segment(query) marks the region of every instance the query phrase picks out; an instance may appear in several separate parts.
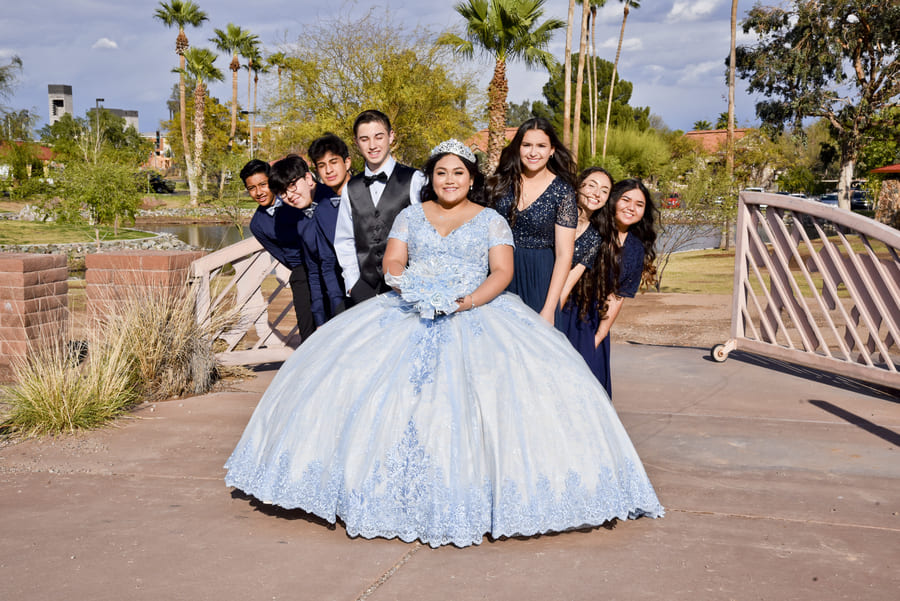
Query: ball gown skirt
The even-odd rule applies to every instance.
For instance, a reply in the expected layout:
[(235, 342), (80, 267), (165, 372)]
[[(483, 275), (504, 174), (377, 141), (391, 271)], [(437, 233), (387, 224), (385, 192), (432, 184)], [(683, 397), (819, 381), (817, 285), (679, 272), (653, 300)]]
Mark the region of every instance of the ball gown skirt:
[(551, 280), (555, 259), (555, 253), (553, 248), (529, 248), (517, 247), (514, 252), (514, 276), (506, 290), (518, 295), (524, 303), (539, 313), (543, 308)]
[(594, 345), (595, 334), (599, 326), (599, 315), (596, 310), (592, 311), (587, 322), (579, 319), (579, 309), (572, 304), (568, 304), (562, 309), (557, 311), (555, 323), (557, 328), (563, 332), (573, 346), (583, 358), (596, 378), (604, 388), (607, 394), (611, 399), (611, 381), (610, 360), (611, 354), (610, 335), (606, 336), (599, 346)]
[(226, 482), (268, 504), (301, 509), (333, 523), (340, 518), (350, 536), (397, 538), (407, 542), (418, 540), (431, 546), (480, 544), (485, 534), (495, 538), (597, 526), (614, 518), (659, 517), (664, 512), (635, 450), (601, 386), (567, 339), (512, 295), (505, 293), (482, 307), (429, 320), (422, 317), (392, 291), (347, 310), (324, 325), (285, 362), (261, 400), (227, 464)]

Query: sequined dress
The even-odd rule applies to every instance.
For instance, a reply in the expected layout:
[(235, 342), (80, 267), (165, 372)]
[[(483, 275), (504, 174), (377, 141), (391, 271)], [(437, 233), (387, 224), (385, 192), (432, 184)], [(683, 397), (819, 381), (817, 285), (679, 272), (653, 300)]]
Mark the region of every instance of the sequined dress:
[[(522, 211), (516, 210), (512, 228), (515, 243), (514, 266), (514, 277), (507, 290), (519, 295), (526, 304), (539, 313), (543, 308), (550, 284), (555, 258), (555, 225), (575, 228), (577, 223), (577, 208), (575, 191), (563, 179), (556, 177), (541, 195), (530, 205)], [(515, 202), (512, 190), (496, 201), (496, 210), (509, 220), (510, 210)]]
[[(436, 546), (480, 544), (485, 534), (495, 537), (525, 535), (599, 525), (611, 519), (662, 515), (663, 510), (634, 448), (602, 388), (564, 336), (515, 297), (505, 293), (477, 309), (428, 318), (394, 291), (360, 304), (327, 322), (286, 361), (259, 403), (227, 465), (226, 483), (270, 504), (305, 510), (332, 523), (341, 520), (350, 536), (397, 538)], [(420, 205), (412, 205), (399, 215), (390, 235), (408, 243), (409, 271), (437, 260), (449, 275), (447, 295), (454, 297), (473, 291), (488, 274), (488, 249), (496, 244), (513, 244), (506, 221), (488, 208), (445, 237), (440, 236), (426, 219)]]
[[(611, 374), (610, 370), (611, 354), (610, 335), (606, 336), (599, 346), (595, 346), (595, 334), (600, 325), (599, 313), (597, 307), (587, 312), (585, 319), (581, 318), (579, 309), (570, 300), (556, 315), (556, 327), (560, 329), (582, 356), (589, 367), (611, 398), (612, 394)], [(619, 296), (633, 299), (639, 288), (643, 270), (644, 250), (640, 240), (631, 234), (627, 234), (620, 257)], [(589, 228), (576, 242), (575, 259), (590, 269), (593, 265), (597, 253), (600, 240), (599, 233)], [(583, 277), (590, 277), (587, 271)]]

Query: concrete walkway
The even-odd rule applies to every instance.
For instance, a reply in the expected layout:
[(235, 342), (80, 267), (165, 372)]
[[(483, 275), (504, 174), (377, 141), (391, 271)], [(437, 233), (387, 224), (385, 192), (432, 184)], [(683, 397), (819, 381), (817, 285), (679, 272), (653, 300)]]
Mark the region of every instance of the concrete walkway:
[(893, 393), (736, 352), (723, 364), (712, 363), (705, 349), (618, 345), (614, 346), (614, 401), (667, 511), (666, 518), (619, 522), (612, 527), (524, 539), (486, 541), (478, 547), (434, 549), (396, 541), (349, 539), (341, 526), (331, 527), (296, 511), (283, 511), (260, 505), (225, 487), (222, 467), (277, 366), (261, 367), (258, 378), (237, 384), (234, 390), (144, 406), (114, 427), (75, 437), (28, 441), (0, 448), (0, 598), (4, 600), (374, 600), (666, 600), (897, 600), (900, 594), (900, 403)]

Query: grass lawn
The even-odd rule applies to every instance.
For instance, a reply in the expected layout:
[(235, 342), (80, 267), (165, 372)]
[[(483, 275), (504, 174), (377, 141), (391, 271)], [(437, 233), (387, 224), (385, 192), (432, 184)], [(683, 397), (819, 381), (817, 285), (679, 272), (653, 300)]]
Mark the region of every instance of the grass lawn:
[(113, 228), (105, 226), (96, 227), (88, 225), (17, 221), (10, 221), (2, 220), (0, 224), (0, 244), (26, 245), (31, 244), (47, 244), (93, 242), (98, 239), (102, 241), (111, 240), (129, 240), (149, 237), (147, 233), (120, 227), (117, 235), (113, 236)]
[(733, 287), (734, 261), (734, 249), (728, 250), (700, 250), (673, 254), (662, 275), (661, 282), (661, 292), (668, 293), (712, 294), (731, 294)]

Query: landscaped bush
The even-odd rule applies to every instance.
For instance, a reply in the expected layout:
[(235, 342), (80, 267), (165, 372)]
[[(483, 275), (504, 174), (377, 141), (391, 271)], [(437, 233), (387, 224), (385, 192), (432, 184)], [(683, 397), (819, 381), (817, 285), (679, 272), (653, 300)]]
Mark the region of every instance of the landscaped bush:
[(213, 336), (228, 323), (228, 317), (217, 317), (199, 326), (194, 319), (194, 293), (186, 287), (168, 288), (132, 287), (117, 296), (110, 312), (90, 325), (86, 343), (81, 345), (61, 341), (48, 343), (14, 367), (14, 376), (17, 383), (0, 391), (0, 401), (11, 409), (0, 423), (0, 432), (28, 436), (66, 432), (97, 427), (120, 415), (140, 401), (156, 401), (186, 394), (200, 394), (209, 390), (216, 377), (216, 365), (212, 346)]
[(113, 336), (110, 340), (95, 343), (82, 362), (79, 350), (62, 341), (47, 344), (14, 367), (17, 384), (3, 389), (2, 400), (12, 408), (0, 426), (5, 433), (28, 436), (60, 433), (97, 427), (123, 413), (139, 399), (137, 381), (127, 353), (122, 351), (123, 338)]

